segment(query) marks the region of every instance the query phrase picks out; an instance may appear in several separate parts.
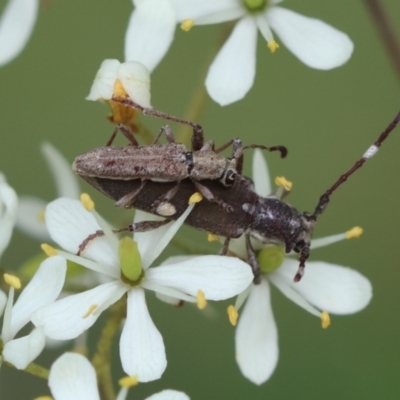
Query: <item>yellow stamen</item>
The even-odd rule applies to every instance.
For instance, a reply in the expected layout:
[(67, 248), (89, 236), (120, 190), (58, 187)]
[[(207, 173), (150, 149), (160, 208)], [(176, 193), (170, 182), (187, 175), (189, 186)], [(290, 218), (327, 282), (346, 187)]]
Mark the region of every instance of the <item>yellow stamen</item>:
[(57, 251), (51, 246), (49, 244), (43, 243), (42, 245), (41, 243), (41, 248), (48, 257), (49, 257), (57, 255)]
[(84, 318), (84, 319), (90, 316), (98, 307), (98, 305), (96, 304), (94, 304), (90, 306), (88, 310), (83, 316), (82, 318)]
[(233, 305), (229, 305), (227, 309), (228, 317), (230, 322), (232, 326), (236, 326), (237, 322), (239, 316), (238, 311)]
[(274, 40), (270, 40), (271, 41), (268, 41), (267, 46), (270, 50), (272, 54), (273, 53), (280, 47), (276, 41)]
[(45, 211), (44, 209), (40, 211), (39, 212), (37, 216), (37, 220), (41, 223), (44, 223), (45, 221)]
[(363, 232), (363, 229), (360, 227), (357, 226), (353, 228), (345, 233), (347, 239), (357, 238), (361, 236)]
[(3, 276), (5, 281), (7, 284), (15, 289), (20, 289), (22, 285), (21, 286), (21, 282), (19, 278), (13, 275), (5, 273)]
[(329, 313), (327, 311), (323, 311), (321, 314), (321, 320), (322, 328), (325, 329), (326, 329), (330, 326), (331, 322)]
[(197, 293), (197, 305), (200, 310), (204, 309), (205, 308), (207, 304), (207, 299), (206, 301), (205, 295), (203, 291), (199, 289)]
[(113, 93), (114, 97), (129, 97), (129, 96), (125, 90), (120, 80), (118, 79), (117, 79), (114, 84), (114, 86)]
[(283, 187), (286, 191), (290, 191), (293, 185), (292, 182), (288, 181), (285, 177), (281, 176), (282, 177), (276, 177), (275, 180), (275, 184), (278, 186)]
[(208, 234), (207, 238), (208, 242), (212, 242), (217, 241), (219, 240), (217, 235), (216, 235), (212, 233), (208, 233)]
[(194, 25), (194, 20), (192, 19), (187, 19), (182, 22), (180, 27), (183, 31), (187, 32), (191, 30)]
[(197, 192), (193, 194), (189, 199), (188, 203), (189, 205), (192, 204), (200, 202), (203, 198), (203, 196), (198, 192)]
[(119, 380), (118, 382), (121, 387), (128, 388), (138, 385), (139, 381), (137, 376), (136, 375), (134, 376), (126, 376), (120, 379)]
[(53, 397), (49, 396), (40, 396), (33, 399), (34, 400), (54, 400)]
[(80, 200), (85, 209), (90, 212), (94, 210), (95, 206), (94, 202), (93, 201), (90, 196), (86, 193), (82, 193), (80, 197)]

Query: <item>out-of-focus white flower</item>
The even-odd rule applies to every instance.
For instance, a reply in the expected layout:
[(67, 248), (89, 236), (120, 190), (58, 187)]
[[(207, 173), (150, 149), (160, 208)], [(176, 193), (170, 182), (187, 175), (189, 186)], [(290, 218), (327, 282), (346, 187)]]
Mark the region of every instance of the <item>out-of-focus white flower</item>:
[(0, 258), (10, 241), (17, 216), (18, 203), (18, 199), (16, 194), (13, 188), (9, 186), (3, 174), (0, 171)]
[(125, 61), (138, 61), (145, 65), (152, 72), (164, 56), (172, 43), (177, 21), (174, 6), (171, 0), (133, 0), (135, 8), (131, 15), (125, 37)]
[(105, 59), (102, 63), (96, 75), (89, 94), (85, 99), (95, 101), (100, 100), (107, 101), (111, 100), (113, 96), (118, 97), (127, 95), (136, 103), (146, 108), (150, 108), (150, 75), (149, 71), (145, 65), (136, 61), (132, 61), (121, 63), (115, 59)]
[(3, 351), (1, 355), (1, 361), (7, 361), (14, 365), (17, 369), (23, 369), (40, 354), (45, 345), (45, 337), (43, 329), (38, 325), (32, 332), (26, 336), (15, 339), (16, 334), (30, 321), (32, 313), (44, 306), (53, 302), (59, 295), (63, 286), (66, 272), (66, 263), (65, 259), (59, 256), (49, 258), (42, 262), (38, 270), (31, 280), (22, 292), (14, 305), (14, 294), (15, 290), (20, 288), (21, 284), (18, 278), (7, 274), (4, 276), (6, 281), (10, 286), (8, 298), (4, 293), (0, 291), (0, 316), (4, 313), (2, 326), (1, 337)]
[[(55, 400), (100, 400), (95, 370), (90, 362), (82, 355), (75, 353), (67, 353), (60, 356), (51, 366), (48, 383), (52, 394)], [(145, 399), (148, 400), (189, 400), (189, 398), (185, 393), (172, 390), (164, 390)], [(120, 391), (115, 400), (125, 400), (128, 393), (129, 386), (123, 383)]]
[[(87, 291), (64, 298), (36, 312), (31, 319), (36, 326), (44, 326), (45, 335), (54, 339), (72, 339), (93, 325), (103, 311), (127, 293), (127, 315), (120, 339), (120, 355), (124, 371), (130, 376), (137, 376), (139, 381), (146, 382), (160, 378), (166, 367), (167, 361), (162, 337), (152, 321), (146, 305), (145, 296), (145, 289), (173, 298), (190, 302), (200, 301), (203, 296), (209, 300), (222, 300), (239, 294), (250, 284), (253, 278), (250, 269), (247, 264), (240, 260), (221, 256), (211, 256), (193, 257), (185, 261), (156, 268), (150, 266), (166, 246), (179, 228), (195, 204), (191, 205), (179, 219), (153, 231), (134, 234), (135, 243), (129, 236), (117, 241), (111, 229), (95, 211), (89, 213), (79, 201), (68, 199), (58, 199), (48, 205), (46, 211), (46, 223), (53, 240), (73, 255), (62, 251), (56, 251), (62, 256), (102, 275), (107, 282)], [(96, 238), (88, 243), (83, 251), (83, 256), (75, 256), (82, 242), (97, 230), (103, 230), (105, 236)], [(135, 223), (158, 218), (136, 210)]]
[[(78, 199), (80, 191), (77, 179), (71, 168), (71, 163), (67, 161), (63, 155), (53, 146), (47, 142), (41, 144), (40, 149), (48, 165), (49, 170), (52, 174), (56, 189), (57, 197), (66, 197)], [(31, 196), (20, 196), (16, 226), (25, 233), (35, 238), (42, 240), (49, 240), (50, 238), (44, 222), (44, 212), (47, 202), (39, 198)]]
[(31, 36), (38, 12), (39, 4), (39, 0), (9, 0), (0, 18), (0, 66), (1, 66), (13, 60), (23, 49)]
[(299, 60), (311, 68), (327, 70), (343, 65), (350, 57), (353, 51), (353, 44), (347, 35), (320, 20), (304, 16), (276, 5), (283, 0), (223, 0), (219, 1), (205, 0), (174, 0), (178, 21), (184, 21), (184, 25), (194, 25), (212, 24), (239, 19), (230, 36), (211, 65), (206, 80), (206, 86), (209, 94), (215, 101), (224, 106), (243, 98), (253, 85), (256, 67), (256, 49), (257, 31), (259, 30), (273, 53), (279, 46), (273, 37), (272, 30), (276, 32), (282, 42)]
[[(321, 318), (323, 328), (328, 327), (330, 322), (329, 313), (343, 315), (358, 312), (368, 305), (372, 297), (372, 287), (368, 279), (355, 270), (342, 266), (319, 261), (307, 261), (306, 272), (301, 281), (296, 284), (293, 280), (298, 267), (298, 260), (285, 256), (284, 249), (274, 246), (265, 246), (258, 245), (258, 259), (263, 273), (261, 283), (250, 287), (238, 297), (235, 308), (236, 310), (247, 300), (237, 326), (235, 340), (236, 359), (240, 369), (244, 376), (254, 383), (259, 385), (267, 381), (272, 374), (278, 361), (278, 333), (271, 306), (269, 282), (274, 284), (285, 296), (310, 313)], [(260, 151), (257, 150), (254, 157), (253, 170), (256, 191), (261, 195), (265, 196), (272, 192), (269, 181), (267, 165)], [(361, 228), (355, 228), (348, 232), (312, 241), (311, 248), (313, 249), (358, 236), (362, 232)], [(246, 259), (245, 247), (243, 242), (239, 239), (232, 241), (231, 251), (242, 258)]]

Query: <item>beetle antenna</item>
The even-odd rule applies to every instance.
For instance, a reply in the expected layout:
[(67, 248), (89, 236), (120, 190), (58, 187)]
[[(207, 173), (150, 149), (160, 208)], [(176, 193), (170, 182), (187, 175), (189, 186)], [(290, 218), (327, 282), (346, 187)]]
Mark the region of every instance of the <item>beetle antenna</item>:
[(345, 174), (341, 175), (339, 179), (321, 196), (313, 214), (312, 214), (310, 218), (316, 220), (323, 212), (330, 201), (330, 197), (335, 190), (342, 184), (357, 170), (370, 158), (376, 154), (379, 149), (381, 145), (388, 136), (394, 129), (400, 121), (400, 111), (393, 120), (381, 134), (375, 143), (369, 147), (362, 157), (362, 158), (357, 161)]

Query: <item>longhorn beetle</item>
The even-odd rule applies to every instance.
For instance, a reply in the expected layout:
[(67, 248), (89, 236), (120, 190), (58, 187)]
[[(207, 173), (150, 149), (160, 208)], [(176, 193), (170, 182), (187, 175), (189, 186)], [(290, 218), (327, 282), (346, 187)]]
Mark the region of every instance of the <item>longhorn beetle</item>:
[[(253, 270), (255, 283), (260, 282), (260, 268), (250, 242), (250, 236), (264, 243), (284, 245), (286, 252), (294, 251), (300, 254), (299, 259), (299, 267), (294, 279), (295, 283), (299, 281), (303, 275), (306, 261), (309, 257), (312, 232), (319, 217), (324, 211), (330, 200), (331, 194), (370, 158), (375, 155), (381, 145), (400, 120), (400, 111), (393, 120), (381, 134), (375, 143), (369, 147), (362, 157), (329, 188), (320, 198), (313, 213), (301, 212), (273, 196), (264, 198), (254, 193), (252, 181), (248, 178), (238, 175), (232, 187), (228, 189), (214, 181), (202, 181), (202, 184), (214, 192), (224, 201), (229, 201), (234, 210), (233, 214), (220, 210), (216, 204), (208, 202), (201, 202), (196, 205), (184, 222), (198, 229), (205, 230), (227, 238), (219, 254), (226, 255), (230, 239), (239, 237), (244, 234), (248, 256), (248, 261)], [(156, 211), (152, 210), (151, 204), (164, 191), (170, 187), (172, 183), (163, 183), (150, 181), (128, 206), (163, 216), (163, 210), (169, 207), (173, 212), (168, 214), (168, 219), (157, 223), (146, 221), (131, 225), (118, 231), (144, 231), (153, 229), (171, 220), (176, 219), (183, 213), (187, 206), (190, 195), (197, 191), (192, 181), (184, 179), (176, 196)], [(140, 184), (136, 181), (113, 180), (103, 178), (82, 176), (83, 178), (104, 194), (117, 201), (127, 193), (133, 190)], [(89, 240), (100, 234), (96, 233), (82, 243), (80, 250), (84, 248)]]
[[(73, 164), (73, 170), (82, 177), (97, 177), (122, 180), (140, 179), (140, 185), (129, 193), (118, 200), (118, 206), (129, 206), (149, 179), (162, 182), (173, 181), (177, 183), (152, 204), (154, 211), (159, 203), (173, 199), (179, 188), (179, 182), (186, 178), (191, 178), (198, 191), (209, 201), (215, 202), (229, 213), (234, 209), (227, 203), (221, 200), (206, 187), (200, 183), (201, 180), (208, 179), (217, 180), (225, 186), (232, 186), (237, 173), (241, 174), (243, 162), (243, 151), (248, 148), (260, 148), (271, 151), (279, 151), (282, 158), (286, 156), (288, 150), (283, 146), (268, 147), (260, 145), (243, 146), (241, 139), (233, 139), (216, 150), (212, 140), (205, 143), (201, 126), (193, 123), (153, 109), (145, 109), (130, 100), (128, 105), (142, 110), (147, 114), (193, 126), (192, 151), (188, 151), (183, 144), (176, 143), (171, 130), (167, 125), (162, 127), (159, 133), (151, 145), (141, 147), (126, 126), (119, 124), (105, 147), (98, 148), (77, 157)], [(119, 129), (131, 141), (131, 146), (121, 147), (110, 147)], [(218, 153), (232, 145), (232, 158), (226, 158)], [(156, 143), (164, 133), (169, 143), (162, 146)], [(124, 104), (129, 100), (124, 100)]]

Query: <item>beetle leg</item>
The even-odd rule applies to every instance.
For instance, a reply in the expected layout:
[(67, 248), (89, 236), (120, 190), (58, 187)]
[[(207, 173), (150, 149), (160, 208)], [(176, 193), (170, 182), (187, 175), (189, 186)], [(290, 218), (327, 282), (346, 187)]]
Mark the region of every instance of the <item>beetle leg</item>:
[(141, 185), (136, 189), (120, 198), (115, 204), (118, 207), (129, 207), (134, 199), (139, 193), (143, 188), (146, 182), (146, 180), (142, 180), (141, 183)]
[(250, 235), (251, 234), (247, 233), (245, 235), (246, 247), (248, 258), (248, 262), (252, 269), (254, 277), (253, 281), (255, 284), (259, 284), (261, 279), (261, 272), (259, 264), (255, 253), (252, 247), (250, 239)]
[(162, 134), (166, 134), (165, 135), (167, 139), (168, 143), (175, 143), (175, 139), (172, 132), (171, 128), (167, 125), (163, 125), (165, 126), (162, 126), (158, 134), (151, 144), (152, 145), (156, 144), (160, 138)]
[(226, 237), (222, 247), (220, 251), (219, 250), (219, 255), (224, 256), (226, 255), (229, 248), (229, 244), (231, 239), (228, 237)]
[(232, 212), (234, 211), (233, 207), (224, 201), (213, 195), (213, 194), (208, 188), (197, 181), (196, 180), (192, 180), (197, 189), (208, 201), (216, 203), (225, 211), (228, 212)]
[(180, 181), (177, 181), (175, 186), (158, 199), (154, 201), (151, 205), (151, 212), (154, 212), (160, 204), (160, 203), (164, 202), (168, 202), (175, 196), (179, 189), (180, 185)]

